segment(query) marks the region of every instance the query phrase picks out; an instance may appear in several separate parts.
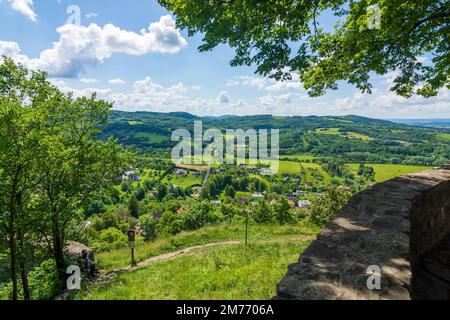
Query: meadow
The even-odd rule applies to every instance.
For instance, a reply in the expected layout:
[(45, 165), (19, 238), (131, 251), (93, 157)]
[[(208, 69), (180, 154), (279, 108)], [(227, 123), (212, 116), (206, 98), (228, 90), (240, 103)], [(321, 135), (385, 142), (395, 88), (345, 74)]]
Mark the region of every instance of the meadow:
[[(412, 166), (392, 164), (366, 164), (366, 166), (373, 167), (375, 171), (375, 178), (376, 182), (382, 182), (396, 177), (400, 175), (427, 170), (432, 168), (431, 167), (421, 166)], [(358, 170), (359, 164), (347, 164), (355, 173)]]
[[(141, 260), (178, 249), (196, 245), (228, 240), (241, 240), (239, 244), (201, 248), (172, 259), (160, 261), (130, 272), (121, 272), (111, 281), (104, 284), (89, 286), (72, 298), (89, 300), (144, 299), (269, 299), (274, 296), (276, 285), (284, 275), (289, 264), (296, 262), (300, 254), (316, 236), (319, 230), (316, 226), (302, 224), (287, 226), (265, 225), (251, 225), (249, 229), (249, 245), (245, 246), (243, 241), (245, 228), (243, 224), (210, 226), (197, 231), (184, 233), (137, 247), (137, 258)], [(116, 267), (123, 267), (129, 263), (129, 249), (97, 255), (98, 264), (105, 270), (110, 270)]]

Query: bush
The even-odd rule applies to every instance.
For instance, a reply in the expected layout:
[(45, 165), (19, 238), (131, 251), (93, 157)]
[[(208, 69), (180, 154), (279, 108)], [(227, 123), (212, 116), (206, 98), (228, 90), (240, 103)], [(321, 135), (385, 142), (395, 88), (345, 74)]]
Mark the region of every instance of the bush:
[(297, 222), (296, 217), (296, 216), (290, 206), (286, 197), (281, 197), (278, 201), (274, 206), (274, 216), (276, 221), (281, 225), (293, 223)]
[(152, 215), (147, 214), (139, 217), (139, 224), (141, 229), (143, 233), (143, 236), (146, 241), (151, 241), (155, 239), (157, 235), (157, 228), (158, 220), (154, 219)]
[(351, 196), (349, 192), (335, 188), (329, 188), (323, 196), (315, 198), (312, 202), (308, 216), (308, 219), (313, 223), (317, 225), (322, 226), (332, 220), (335, 216), (348, 201)]
[(253, 219), (254, 219), (256, 223), (268, 223), (273, 222), (274, 218), (274, 215), (272, 209), (268, 203), (264, 200), (260, 200), (258, 205), (255, 209), (253, 215)]
[[(59, 278), (54, 260), (46, 260), (30, 271), (28, 276), (31, 299), (36, 300), (50, 300), (57, 296), (61, 292), (62, 282)], [(9, 283), (0, 284), (0, 300), (10, 300), (12, 292), (12, 282), (7, 282)], [(22, 284), (20, 279), (18, 279), (18, 298), (23, 300)]]
[(127, 236), (126, 236), (119, 230), (113, 227), (112, 227), (105, 230), (101, 231), (99, 237), (95, 240), (90, 243), (92, 249), (97, 252), (109, 251), (113, 249), (117, 249), (126, 246), (128, 242)]
[(48, 300), (52, 299), (59, 294), (62, 287), (62, 284), (57, 271), (56, 265), (53, 259), (45, 261), (39, 266), (33, 269), (29, 274), (29, 282), (31, 297), (34, 300)]

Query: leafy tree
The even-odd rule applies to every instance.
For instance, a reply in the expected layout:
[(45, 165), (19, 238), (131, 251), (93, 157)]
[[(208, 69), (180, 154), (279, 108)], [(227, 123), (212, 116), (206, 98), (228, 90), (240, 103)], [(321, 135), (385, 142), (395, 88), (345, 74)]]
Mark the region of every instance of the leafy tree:
[(64, 265), (64, 248), (66, 227), (73, 220), (82, 220), (80, 209), (91, 196), (103, 192), (111, 186), (115, 178), (119, 175), (120, 169), (123, 165), (123, 161), (120, 146), (110, 139), (105, 143), (96, 139), (96, 135), (100, 133), (107, 120), (111, 105), (101, 100), (96, 100), (96, 96), (73, 99), (70, 95), (66, 97), (58, 92), (57, 97), (61, 100), (59, 104), (54, 103), (50, 104), (51, 117), (41, 145), (44, 149), (45, 156), (39, 159), (40, 183), (36, 191), (39, 201), (39, 208), (44, 214), (44, 226), (51, 231), (55, 261), (62, 278), (65, 274)]
[(277, 202), (274, 206), (273, 211), (274, 209), (274, 215), (277, 222), (282, 225), (291, 223), (295, 222), (295, 218), (291, 211), (292, 211), (287, 198), (283, 196)]
[(24, 299), (30, 299), (28, 284), (27, 273), (25, 269), (24, 240), (25, 233), (32, 231), (26, 228), (33, 226), (30, 222), (31, 217), (30, 204), (31, 192), (36, 186), (36, 180), (38, 167), (36, 159), (43, 157), (41, 139), (41, 130), (48, 116), (45, 107), (51, 98), (51, 87), (46, 83), (44, 73), (30, 72), (20, 65), (16, 65), (11, 59), (4, 58), (3, 62), (0, 66), (0, 198), (0, 226), (2, 233), (7, 235), (9, 248), (10, 270), (12, 285), (12, 299), (18, 299), (17, 274), (19, 264), (24, 295)]
[(268, 202), (265, 200), (260, 200), (257, 207), (255, 208), (253, 216), (255, 222), (260, 223), (269, 223), (273, 221), (274, 217), (272, 209)]
[(326, 192), (322, 197), (316, 197), (312, 202), (310, 207), (309, 218), (312, 222), (318, 225), (322, 226), (332, 220), (335, 216), (348, 201), (351, 195), (349, 192), (335, 188), (329, 188)]
[(166, 195), (167, 195), (168, 191), (167, 186), (163, 184), (159, 184), (157, 190), (157, 198), (159, 201), (163, 200)]
[(139, 216), (139, 202), (135, 195), (133, 195), (130, 199), (128, 205), (128, 210), (131, 217), (138, 218)]
[(148, 214), (139, 217), (139, 225), (143, 232), (143, 235), (146, 241), (151, 241), (155, 239), (157, 235), (157, 228), (158, 220), (154, 219), (152, 215)]
[[(450, 64), (448, 44), (450, 40), (448, 29), (450, 21), (450, 7), (447, 1), (436, 0), (410, 1), (399, 0), (383, 1), (362, 0), (358, 1), (332, 0), (295, 1), (215, 0), (211, 1), (195, 0), (157, 0), (167, 9), (174, 12), (180, 27), (187, 29), (189, 35), (201, 32), (204, 36), (199, 51), (208, 51), (225, 42), (236, 49), (236, 55), (231, 62), (232, 66), (256, 64), (258, 74), (281, 80), (291, 79), (290, 71), (297, 72), (305, 87), (312, 96), (323, 95), (328, 89), (336, 89), (338, 80), (345, 80), (365, 92), (371, 92), (372, 86), (369, 80), (373, 74), (385, 74), (396, 69), (399, 74), (395, 79), (391, 90), (402, 96), (408, 97), (415, 93), (426, 97), (435, 95), (441, 87), (450, 87), (449, 68)], [(338, 20), (332, 30), (326, 30), (319, 25), (324, 20)], [(379, 7), (380, 27), (370, 22), (377, 18)], [(425, 55), (432, 56), (426, 64), (419, 58)]]
[(227, 197), (234, 198), (236, 194), (236, 191), (232, 185), (227, 185), (224, 191), (224, 195)]
[(27, 273), (25, 249), (34, 235), (38, 233), (47, 240), (49, 247), (53, 254), (57, 268), (61, 277), (65, 276), (63, 251), (67, 227), (76, 220), (82, 220), (82, 212), (91, 196), (109, 188), (122, 164), (121, 147), (111, 140), (104, 142), (96, 139), (108, 117), (111, 104), (96, 100), (95, 95), (90, 98), (74, 98), (61, 92), (47, 81), (45, 73), (31, 71), (5, 57), (0, 67), (0, 210), (0, 221), (1, 231), (8, 235), (12, 290), (12, 299), (18, 299), (17, 280), (17, 266), (19, 266), (25, 300), (30, 298)]

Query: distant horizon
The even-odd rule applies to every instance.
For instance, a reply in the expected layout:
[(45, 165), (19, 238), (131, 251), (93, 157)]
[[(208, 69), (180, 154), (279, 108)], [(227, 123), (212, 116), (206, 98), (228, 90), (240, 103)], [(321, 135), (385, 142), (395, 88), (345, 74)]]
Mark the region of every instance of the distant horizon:
[(378, 118), (374, 117), (355, 114), (349, 114), (341, 115), (329, 114), (319, 115), (315, 114), (303, 115), (285, 115), (263, 114), (250, 114), (240, 115), (234, 114), (212, 115), (200, 115), (185, 111), (170, 111), (164, 112), (160, 111), (140, 110), (124, 110), (112, 109), (112, 111), (122, 112), (129, 113), (147, 113), (168, 114), (183, 113), (202, 118), (208, 117), (210, 118), (233, 117), (261, 116), (284, 117), (344, 117), (353, 116), (371, 119), (389, 121), (450, 121), (450, 117), (448, 118)]

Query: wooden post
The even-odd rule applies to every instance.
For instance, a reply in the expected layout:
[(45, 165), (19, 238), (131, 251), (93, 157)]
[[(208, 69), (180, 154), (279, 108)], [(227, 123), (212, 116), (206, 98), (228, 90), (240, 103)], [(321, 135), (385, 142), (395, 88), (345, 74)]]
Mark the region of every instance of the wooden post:
[(131, 229), (127, 232), (129, 242), (129, 246), (131, 250), (131, 266), (135, 266), (136, 264), (134, 256), (135, 239), (136, 231)]
[(247, 247), (248, 243), (248, 227), (249, 217), (248, 210), (244, 210), (246, 211), (246, 221), (245, 236), (245, 244)]

